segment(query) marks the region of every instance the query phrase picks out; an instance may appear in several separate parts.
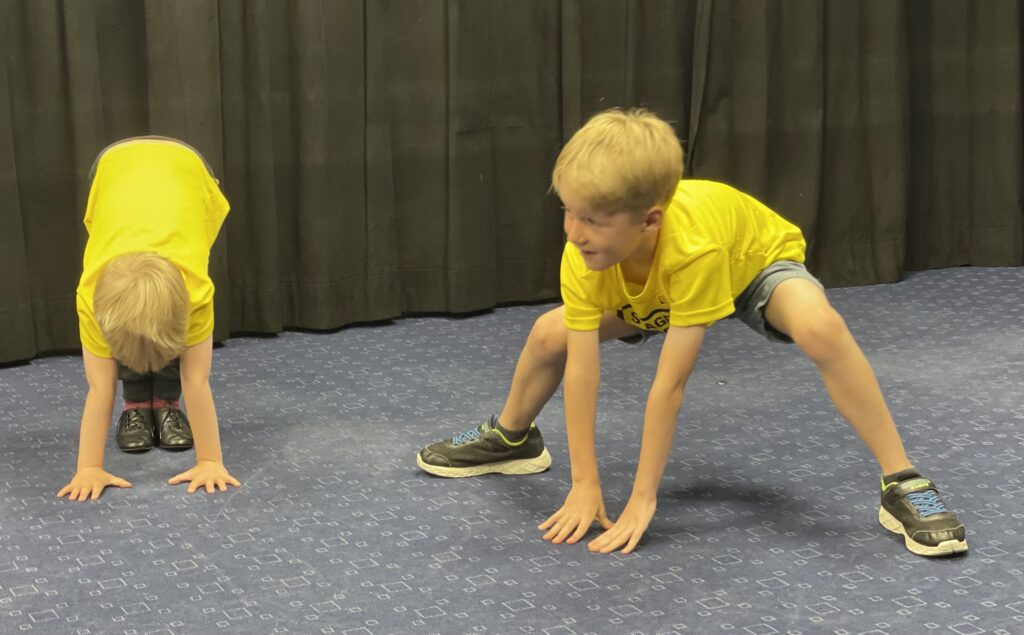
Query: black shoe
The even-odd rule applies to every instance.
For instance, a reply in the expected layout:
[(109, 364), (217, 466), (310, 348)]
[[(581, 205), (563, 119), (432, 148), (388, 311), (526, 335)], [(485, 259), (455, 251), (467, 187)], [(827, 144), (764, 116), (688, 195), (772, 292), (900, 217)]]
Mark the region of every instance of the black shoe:
[(965, 528), (953, 512), (949, 511), (939, 496), (938, 491), (930, 479), (921, 477), (916, 471), (909, 469), (894, 475), (895, 479), (889, 483), (882, 482), (881, 506), (879, 510), (879, 522), (891, 532), (903, 535), (907, 549), (916, 554), (924, 556), (942, 556), (965, 552), (968, 548), (965, 538)]
[(417, 463), (421, 469), (433, 475), (452, 478), (474, 476), (490, 473), (509, 474), (532, 474), (546, 471), (551, 463), (551, 457), (545, 447), (539, 429), (532, 422), (527, 434), (517, 441), (510, 441), (496, 426), (496, 416), (491, 416), (489, 420), (448, 440), (437, 442), (422, 449), (417, 456)]
[(169, 450), (185, 450), (193, 447), (193, 435), (186, 415), (179, 408), (157, 408), (153, 410), (158, 439), (160, 447)]
[(148, 451), (154, 447), (153, 410), (146, 408), (132, 408), (123, 411), (119, 419), (116, 430), (116, 443), (120, 450), (131, 453)]

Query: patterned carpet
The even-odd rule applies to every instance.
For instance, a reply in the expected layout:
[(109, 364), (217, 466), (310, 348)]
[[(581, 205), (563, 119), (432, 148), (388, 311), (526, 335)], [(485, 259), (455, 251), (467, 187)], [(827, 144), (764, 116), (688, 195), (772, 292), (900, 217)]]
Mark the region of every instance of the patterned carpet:
[[(72, 475), (84, 382), (77, 357), (50, 357), (0, 371), (0, 633), (419, 633), (721, 633), (725, 635), (1024, 633), (1024, 477), (1024, 269), (960, 268), (914, 274), (900, 284), (832, 290), (829, 294), (873, 362), (915, 463), (936, 481), (968, 527), (969, 555), (933, 561), (914, 556), (876, 523), (878, 472), (869, 454), (834, 412), (814, 368), (791, 346), (769, 344), (732, 319), (712, 328), (691, 381), (653, 525), (638, 551), (630, 555), (591, 556), (583, 545), (549, 545), (534, 527), (562, 502), (570, 482), (560, 393), (538, 420), (556, 462), (547, 474), (444, 481), (418, 472), (413, 458), (420, 445), (465, 429), (500, 408), (515, 356), (541, 306), (507, 308), (467, 318), (418, 318), (330, 333), (287, 333), (278, 337), (233, 339), (215, 352), (214, 392), (219, 406), (226, 462), (244, 486), (225, 495), (191, 494), (164, 481), (188, 466), (191, 456), (157, 451), (131, 456), (108, 449), (107, 469), (133, 482), (133, 489), (108, 491), (98, 502), (72, 504), (53, 495)], [(643, 403), (661, 344), (657, 339), (639, 347), (613, 343), (602, 349), (604, 369), (598, 427), (599, 454), (607, 504), (614, 517), (628, 497), (641, 434)]]

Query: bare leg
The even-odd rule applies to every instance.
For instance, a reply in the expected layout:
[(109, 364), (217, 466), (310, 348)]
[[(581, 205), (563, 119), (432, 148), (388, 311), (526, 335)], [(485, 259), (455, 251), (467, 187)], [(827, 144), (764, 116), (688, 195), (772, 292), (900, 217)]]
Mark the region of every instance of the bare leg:
[(911, 467), (895, 425), (872, 368), (841, 317), (828, 302), (823, 292), (808, 280), (791, 279), (783, 282), (776, 288), (764, 312), (768, 322), (777, 329), (789, 335), (818, 368), (833, 403), (854, 429), (878, 461), (883, 474), (889, 474)]
[[(502, 427), (512, 430), (523, 430), (528, 428), (557, 389), (564, 375), (567, 351), (566, 346), (568, 330), (564, 322), (564, 310), (561, 306), (546, 313), (536, 320), (517, 362), (510, 389), (505, 404), (499, 417)], [(602, 318), (599, 333), (601, 341), (623, 337), (638, 333), (637, 329), (626, 324), (610, 313), (606, 313)]]

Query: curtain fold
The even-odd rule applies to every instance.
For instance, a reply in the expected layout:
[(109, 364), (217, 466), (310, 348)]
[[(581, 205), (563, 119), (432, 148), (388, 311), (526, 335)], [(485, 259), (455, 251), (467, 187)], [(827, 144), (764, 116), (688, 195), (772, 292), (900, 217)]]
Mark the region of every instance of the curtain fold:
[(903, 0), (750, 2), (743, 0), (307, 0), (298, 3), (267, 0), (8, 0), (0, 4), (0, 221), (0, 364), (79, 346), (74, 297), (85, 239), (82, 223), (90, 166), (97, 152), (116, 139), (148, 133), (181, 138), (204, 153), (233, 207), (211, 255), (218, 340), (242, 332), (275, 333), (287, 328), (329, 329), (416, 312), (462, 313), (506, 303), (555, 299), (563, 238), (557, 199), (547, 192), (552, 164), (563, 141), (593, 113), (614, 106), (645, 105), (672, 122), (685, 146), (687, 176), (723, 180), (749, 192), (800, 225), (810, 241), (809, 266), (830, 286), (896, 280), (908, 270), (959, 265), (1024, 265), (1021, 6), (1016, 0)]

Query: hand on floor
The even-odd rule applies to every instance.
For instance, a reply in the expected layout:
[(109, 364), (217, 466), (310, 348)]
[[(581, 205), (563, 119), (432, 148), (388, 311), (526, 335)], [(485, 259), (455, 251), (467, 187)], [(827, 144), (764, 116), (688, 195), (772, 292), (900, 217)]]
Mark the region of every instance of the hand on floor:
[(228, 473), (224, 465), (219, 462), (200, 459), (194, 467), (170, 479), (167, 483), (174, 485), (184, 482), (191, 481), (186, 492), (190, 494), (205, 486), (207, 493), (214, 493), (215, 485), (221, 492), (226, 491), (228, 483), (240, 488), (240, 482)]
[(609, 553), (625, 545), (622, 549), (622, 554), (630, 553), (635, 547), (646, 530), (655, 513), (656, 505), (656, 498), (647, 499), (631, 496), (621, 515), (611, 527), (600, 536), (588, 543), (588, 549), (592, 552)]
[(89, 499), (96, 500), (107, 486), (113, 486), (125, 488), (131, 487), (130, 482), (106, 472), (102, 467), (91, 467), (78, 470), (69, 484), (56, 493), (59, 498), (67, 494), (69, 501), (84, 501)]
[(554, 544), (559, 544), (565, 541), (572, 544), (581, 539), (589, 530), (595, 519), (605, 530), (613, 526), (606, 514), (600, 485), (587, 486), (574, 484), (571, 489), (562, 507), (537, 528), (541, 530), (549, 530), (543, 535), (543, 540), (550, 540)]

